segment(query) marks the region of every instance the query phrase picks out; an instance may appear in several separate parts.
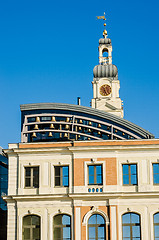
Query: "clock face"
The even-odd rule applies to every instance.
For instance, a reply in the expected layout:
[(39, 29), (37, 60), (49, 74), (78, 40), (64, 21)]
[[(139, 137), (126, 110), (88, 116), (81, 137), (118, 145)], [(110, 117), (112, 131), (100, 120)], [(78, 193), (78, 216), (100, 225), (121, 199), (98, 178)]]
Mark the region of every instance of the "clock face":
[(103, 96), (108, 96), (112, 91), (111, 87), (109, 85), (105, 84), (101, 86), (100, 89), (100, 94)]

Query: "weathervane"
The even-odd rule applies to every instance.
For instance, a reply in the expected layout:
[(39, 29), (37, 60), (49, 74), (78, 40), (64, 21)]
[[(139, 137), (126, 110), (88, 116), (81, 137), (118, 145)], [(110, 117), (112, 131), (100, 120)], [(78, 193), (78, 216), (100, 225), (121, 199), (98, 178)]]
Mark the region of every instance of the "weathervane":
[(103, 19), (104, 21), (104, 27), (103, 36), (106, 38), (107, 37), (106, 24), (105, 12), (104, 11), (104, 16), (97, 16), (97, 19)]

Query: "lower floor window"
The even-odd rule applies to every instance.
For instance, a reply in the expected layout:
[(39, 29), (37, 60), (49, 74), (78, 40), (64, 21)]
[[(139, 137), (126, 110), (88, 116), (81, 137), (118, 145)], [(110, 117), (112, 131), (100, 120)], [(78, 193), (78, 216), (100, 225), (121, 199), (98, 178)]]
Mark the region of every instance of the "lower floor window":
[(122, 216), (122, 226), (123, 238), (121, 239), (126, 240), (141, 240), (141, 235), (140, 222), (140, 218), (139, 214), (133, 213), (127, 213)]
[(98, 214), (94, 214), (89, 218), (88, 225), (88, 239), (91, 240), (105, 240), (106, 238), (106, 233), (105, 235), (106, 230), (106, 226), (104, 218), (100, 215)]
[(23, 240), (40, 240), (40, 217), (35, 215), (28, 215), (23, 218)]
[(71, 217), (67, 215), (63, 214), (59, 214), (59, 215), (54, 216), (53, 226), (54, 232), (54, 238), (52, 239), (57, 240), (71, 240)]

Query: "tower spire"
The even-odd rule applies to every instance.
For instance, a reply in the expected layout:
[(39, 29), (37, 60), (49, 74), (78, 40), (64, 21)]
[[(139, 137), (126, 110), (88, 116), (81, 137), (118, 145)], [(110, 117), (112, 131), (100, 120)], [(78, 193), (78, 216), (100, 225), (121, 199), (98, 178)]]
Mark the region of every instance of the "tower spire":
[(103, 16), (97, 16), (98, 21), (100, 19), (104, 20), (104, 24), (102, 25), (104, 25), (103, 36), (105, 38), (107, 38), (108, 34), (107, 36), (106, 23), (106, 22), (105, 11)]

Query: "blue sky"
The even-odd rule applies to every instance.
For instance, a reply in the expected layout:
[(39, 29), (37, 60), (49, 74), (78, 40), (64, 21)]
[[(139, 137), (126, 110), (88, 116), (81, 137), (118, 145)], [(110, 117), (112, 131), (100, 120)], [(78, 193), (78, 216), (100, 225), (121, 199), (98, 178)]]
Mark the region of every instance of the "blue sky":
[(113, 49), (113, 62), (118, 68), (119, 78), (121, 85), (120, 96), (124, 103), (124, 118), (150, 131), (157, 137), (159, 137), (159, 130), (158, 126), (159, 118), (158, 94), (159, 90), (159, 78), (158, 74), (159, 54), (159, 30), (158, 32), (159, 21), (158, 14), (159, 4), (158, 0), (147, 1), (105, 0), (56, 1), (50, 0), (29, 0), (17, 1), (6, 0), (0, 2), (0, 116), (0, 146), (7, 148), (8, 143), (13, 143), (20, 142), (20, 104), (44, 102), (61, 102), (65, 103), (76, 104), (77, 98), (80, 95), (82, 105), (89, 106), (92, 96), (92, 89), (91, 82), (93, 78), (93, 68), (98, 62), (98, 40), (102, 37), (103, 25), (102, 21), (96, 20), (96, 16), (101, 15), (106, 12), (108, 34), (112, 41)]

